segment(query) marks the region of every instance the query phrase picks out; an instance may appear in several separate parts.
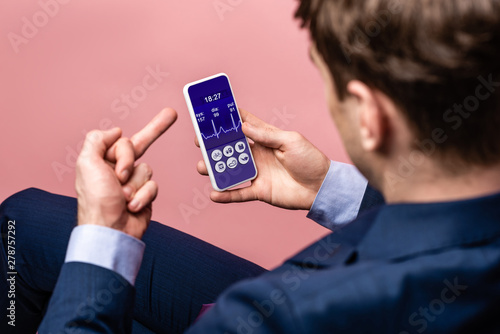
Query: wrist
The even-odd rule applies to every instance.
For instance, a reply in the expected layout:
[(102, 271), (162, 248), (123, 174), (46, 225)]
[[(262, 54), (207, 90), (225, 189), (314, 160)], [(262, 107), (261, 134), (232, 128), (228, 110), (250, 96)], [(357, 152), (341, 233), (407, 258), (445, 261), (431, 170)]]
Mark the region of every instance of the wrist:
[(105, 268), (115, 272), (121, 275), (133, 286), (141, 264), (145, 246), (144, 242), (111, 228), (88, 224), (83, 226), (79, 226), (73, 229), (68, 245), (65, 262), (78, 262), (91, 264)]
[(317, 177), (315, 181), (311, 183), (311, 187), (309, 189), (309, 194), (306, 207), (306, 210), (311, 210), (315, 200), (321, 189), (325, 181), (332, 166), (332, 161), (325, 156), (324, 157), (323, 162)]
[(111, 214), (102, 210), (91, 210), (87, 209), (82, 205), (78, 205), (77, 226), (86, 225), (93, 225), (110, 228), (114, 229), (118, 231), (123, 232), (125, 225), (126, 225), (123, 221), (122, 214), (115, 213)]

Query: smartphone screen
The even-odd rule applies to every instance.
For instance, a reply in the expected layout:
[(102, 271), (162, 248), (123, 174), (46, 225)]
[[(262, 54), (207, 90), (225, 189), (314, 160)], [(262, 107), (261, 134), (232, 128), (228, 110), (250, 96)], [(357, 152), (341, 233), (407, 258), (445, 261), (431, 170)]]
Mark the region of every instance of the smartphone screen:
[(184, 92), (193, 122), (214, 189), (221, 191), (253, 179), (257, 176), (257, 172), (246, 136), (242, 132), (242, 123), (228, 77), (224, 74), (220, 74), (186, 85)]

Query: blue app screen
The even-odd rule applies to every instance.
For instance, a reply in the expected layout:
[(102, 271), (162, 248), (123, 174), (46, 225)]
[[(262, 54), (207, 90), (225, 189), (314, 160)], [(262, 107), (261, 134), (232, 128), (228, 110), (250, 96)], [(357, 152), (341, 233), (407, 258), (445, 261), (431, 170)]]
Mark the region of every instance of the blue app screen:
[(224, 189), (252, 178), (257, 174), (250, 152), (246, 138), (241, 129), (242, 123), (231, 90), (229, 82), (226, 76), (222, 75), (189, 87), (188, 92), (200, 131), (202, 139), (204, 143), (217, 185), (220, 189)]

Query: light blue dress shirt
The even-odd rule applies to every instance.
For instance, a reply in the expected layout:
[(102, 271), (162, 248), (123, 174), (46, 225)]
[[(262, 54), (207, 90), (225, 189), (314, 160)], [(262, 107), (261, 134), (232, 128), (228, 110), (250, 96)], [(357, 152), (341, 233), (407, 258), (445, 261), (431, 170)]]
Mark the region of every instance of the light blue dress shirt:
[(368, 182), (357, 169), (355, 166), (338, 162), (332, 161), (328, 172), (308, 214), (307, 217), (313, 220), (317, 223), (333, 231), (351, 222), (357, 217)]
[[(143, 257), (145, 245), (142, 241), (112, 228), (88, 224), (75, 227), (72, 232), (68, 246), (65, 262), (81, 262), (96, 265), (113, 271), (124, 277), (130, 284), (134, 285)], [(331, 230), (335, 230), (347, 224), (356, 218), (367, 186), (367, 181), (354, 166), (332, 161), (326, 177), (307, 216), (319, 224)]]
[(111, 270), (121, 275), (134, 287), (135, 282), (143, 257), (145, 246), (144, 242), (120, 231), (111, 228), (95, 225), (86, 224), (75, 227), (71, 234), (65, 259), (65, 262), (79, 262), (91, 264)]

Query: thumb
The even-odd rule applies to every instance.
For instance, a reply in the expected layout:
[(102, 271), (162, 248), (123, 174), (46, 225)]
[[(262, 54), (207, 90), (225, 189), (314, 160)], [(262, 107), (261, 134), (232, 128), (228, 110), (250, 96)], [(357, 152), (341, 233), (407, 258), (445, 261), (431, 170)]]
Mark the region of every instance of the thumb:
[(247, 122), (243, 122), (242, 129), (244, 134), (255, 142), (267, 147), (275, 149), (280, 149), (282, 145), (284, 145), (286, 141), (286, 131), (273, 127), (266, 126), (262, 126), (251, 124)]

